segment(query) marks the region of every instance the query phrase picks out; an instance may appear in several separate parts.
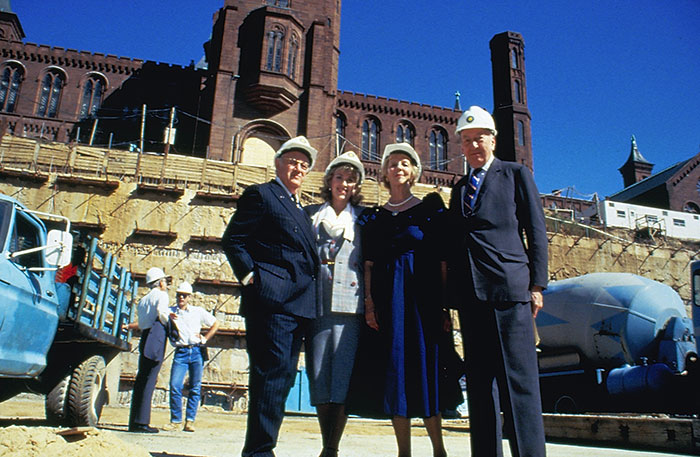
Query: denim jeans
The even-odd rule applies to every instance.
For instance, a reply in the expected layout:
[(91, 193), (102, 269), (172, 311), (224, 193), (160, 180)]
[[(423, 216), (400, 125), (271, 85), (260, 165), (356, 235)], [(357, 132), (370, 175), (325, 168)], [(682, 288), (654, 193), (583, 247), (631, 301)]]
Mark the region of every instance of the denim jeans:
[(175, 351), (171, 369), (170, 388), (170, 400), (171, 422), (178, 423), (182, 423), (182, 391), (184, 383), (185, 374), (189, 373), (187, 405), (186, 406), (186, 421), (194, 421), (195, 419), (201, 396), (201, 383), (203, 368), (203, 361), (200, 346), (194, 346), (192, 347), (178, 347)]

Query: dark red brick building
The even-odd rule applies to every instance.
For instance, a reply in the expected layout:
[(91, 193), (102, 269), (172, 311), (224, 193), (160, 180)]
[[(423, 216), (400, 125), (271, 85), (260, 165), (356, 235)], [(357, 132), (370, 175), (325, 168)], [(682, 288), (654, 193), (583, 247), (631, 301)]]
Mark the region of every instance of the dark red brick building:
[[(223, 6), (214, 13), (211, 40), (205, 44), (205, 60), (199, 64), (184, 67), (25, 42), (20, 20), (10, 9), (8, 0), (0, 1), (0, 124), (9, 133), (65, 142), (72, 141), (155, 152), (169, 151), (246, 164), (271, 165), (274, 152), (284, 140), (305, 134), (320, 152), (318, 165), (321, 169), (340, 151), (353, 149), (363, 157), (371, 176), (376, 174), (384, 145), (398, 141), (409, 141), (421, 155), (425, 171), (421, 181), (436, 185), (449, 185), (466, 169), (454, 130), (461, 111), (458, 101), (453, 109), (337, 90), (340, 23), (340, 0), (223, 0)], [(532, 166), (530, 115), (527, 104), (522, 36), (506, 31), (491, 40), (495, 115), (499, 132), (499, 157)], [(173, 145), (165, 147), (165, 132), (172, 123), (177, 132)]]
[(691, 213), (700, 214), (700, 153), (688, 159), (675, 163), (656, 173), (652, 173), (654, 165), (648, 162), (641, 153), (633, 136), (631, 140), (631, 148), (629, 156), (625, 163), (619, 170), (623, 177), (624, 185), (623, 189), (608, 197), (609, 200), (631, 204)]

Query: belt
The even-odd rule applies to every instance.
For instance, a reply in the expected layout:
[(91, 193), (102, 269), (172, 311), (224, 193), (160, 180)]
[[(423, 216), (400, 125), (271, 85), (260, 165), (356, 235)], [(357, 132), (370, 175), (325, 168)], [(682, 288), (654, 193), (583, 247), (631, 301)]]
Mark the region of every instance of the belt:
[(334, 265), (335, 263), (335, 261), (333, 260), (321, 260), (321, 264), (326, 265)]
[(185, 348), (191, 348), (201, 346), (198, 344), (192, 344), (188, 345), (180, 345), (176, 346), (176, 349)]

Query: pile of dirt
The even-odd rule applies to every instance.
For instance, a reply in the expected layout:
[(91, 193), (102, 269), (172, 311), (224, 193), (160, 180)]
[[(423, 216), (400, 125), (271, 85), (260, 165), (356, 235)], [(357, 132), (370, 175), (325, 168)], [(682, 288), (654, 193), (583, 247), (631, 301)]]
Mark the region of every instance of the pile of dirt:
[(92, 457), (96, 456), (105, 457), (150, 457), (150, 453), (140, 446), (126, 443), (108, 431), (100, 430), (91, 427), (79, 429), (61, 429), (49, 427), (37, 427), (11, 426), (0, 429), (0, 457)]

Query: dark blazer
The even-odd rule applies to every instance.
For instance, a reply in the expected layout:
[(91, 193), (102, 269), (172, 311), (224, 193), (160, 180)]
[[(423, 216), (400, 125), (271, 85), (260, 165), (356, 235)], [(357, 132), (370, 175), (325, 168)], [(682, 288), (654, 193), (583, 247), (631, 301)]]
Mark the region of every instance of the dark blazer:
[(316, 314), (315, 282), (319, 264), (311, 222), (307, 214), (292, 201), (287, 192), (277, 181), (272, 181), (264, 184), (251, 186), (244, 191), (237, 203), (237, 209), (230, 221), (222, 238), (222, 247), (237, 278), (242, 281), (250, 272), (254, 272), (253, 284), (242, 289), (241, 314), (245, 316), (254, 310), (276, 313), (284, 313), (307, 318), (314, 318)]
[(164, 358), (165, 347), (167, 339), (167, 330), (165, 325), (161, 323), (157, 318), (146, 337), (143, 349), (143, 357), (144, 357), (157, 362), (162, 362)]
[[(546, 288), (548, 278), (547, 265), (548, 257), (545, 221), (539, 194), (530, 171), (523, 165), (511, 162), (504, 162), (495, 158), (487, 172), (478, 194), (476, 203), (471, 213), (463, 209), (462, 198), (470, 176), (464, 176), (453, 188), (450, 201), (451, 226), (455, 231), (453, 238), (459, 244), (458, 248), (451, 251), (457, 254), (451, 261), (450, 273), (458, 280), (450, 281), (463, 287), (466, 280), (479, 300), (493, 302), (528, 302), (530, 298), (529, 290), (534, 284)], [(523, 241), (523, 232), (527, 239), (527, 247)]]

